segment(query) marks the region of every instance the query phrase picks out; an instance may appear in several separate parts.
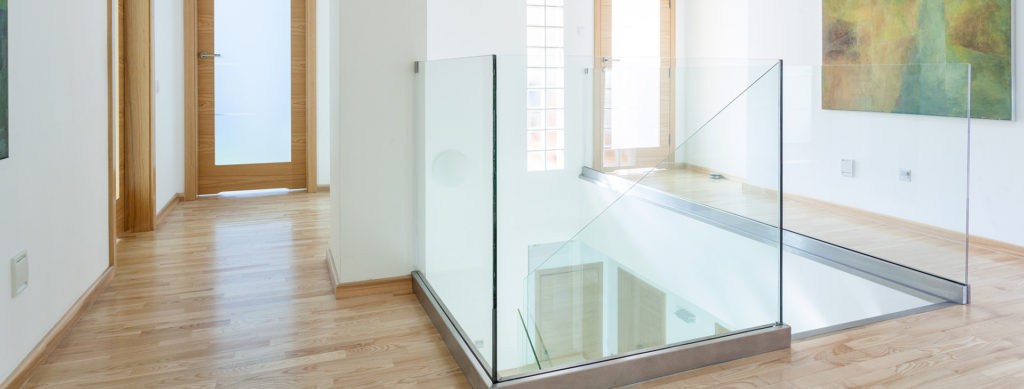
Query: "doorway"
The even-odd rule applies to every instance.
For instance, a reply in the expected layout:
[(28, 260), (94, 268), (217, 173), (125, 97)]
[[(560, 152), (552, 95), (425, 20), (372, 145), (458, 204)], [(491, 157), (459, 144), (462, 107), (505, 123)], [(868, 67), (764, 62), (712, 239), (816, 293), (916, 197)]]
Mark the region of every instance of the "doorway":
[(316, 191), (315, 82), (315, 0), (187, 0), (185, 4), (186, 142), (186, 199), (229, 191), (284, 188)]

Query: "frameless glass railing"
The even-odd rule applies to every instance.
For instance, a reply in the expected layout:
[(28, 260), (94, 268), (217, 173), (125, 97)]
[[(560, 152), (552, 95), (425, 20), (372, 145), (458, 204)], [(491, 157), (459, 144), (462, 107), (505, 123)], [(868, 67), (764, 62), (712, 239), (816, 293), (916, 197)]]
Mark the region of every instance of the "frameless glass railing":
[(785, 185), (786, 229), (900, 265), (962, 284), (967, 284), (969, 158), (971, 74), (970, 64), (914, 64), (910, 65), (856, 65), (790, 66), (786, 68), (785, 143)]
[[(665, 151), (659, 161), (640, 169), (606, 169), (609, 174), (590, 175), (615, 198), (567, 242), (531, 247), (528, 273), (523, 279), (523, 321), (519, 337), (526, 352), (519, 363), (498, 372), (507, 376), (567, 367), (736, 334), (781, 323), (781, 260), (779, 219), (781, 206), (778, 190), (780, 177), (780, 62), (759, 68), (735, 67), (736, 75), (752, 80), (750, 84), (736, 83), (734, 96), (721, 96), (724, 105), (707, 114), (706, 121), (685, 132), (680, 144)], [(758, 185), (759, 201), (749, 206), (733, 206), (743, 183)], [(711, 70), (706, 67), (678, 68), (676, 75)], [(612, 104), (611, 117), (630, 101)], [(618, 69), (602, 73), (607, 78), (619, 76)], [(605, 131), (619, 129), (619, 123), (603, 126)]]
[(418, 143), (422, 145), (419, 156), (421, 169), (418, 173), (419, 201), (419, 227), (423, 234), (419, 246), (418, 269), (429, 282), (438, 300), (443, 304), (464, 342), (470, 345), (477, 362), (491, 374), (495, 332), (493, 327), (495, 238), (494, 198), (495, 194), (495, 76), (493, 55), (477, 57), (417, 62), (416, 69)]
[(485, 56), (418, 62), (416, 79), (419, 206), (417, 268), (475, 362), (492, 382), (522, 378), (556, 370), (717, 339), (784, 322), (806, 335), (955, 301), (931, 281), (966, 285), (968, 119), (968, 65), (784, 67), (776, 60)]
[[(778, 174), (778, 112), (781, 65), (778, 61), (568, 57), (488, 56), (418, 62), (416, 81), (421, 169), (417, 172), (420, 191), (418, 269), (481, 368), (495, 381), (581, 362), (619, 356), (649, 348), (695, 341), (780, 322), (778, 296), (780, 253), (776, 243), (753, 240), (662, 209), (624, 194), (653, 173), (705, 165), (730, 177), (737, 172), (720, 161), (747, 165), (736, 158), (765, 158), (750, 165), (765, 168), (755, 174)], [(712, 271), (720, 282), (750, 283), (742, 273), (760, 280), (743, 288), (720, 287), (721, 291), (679, 288), (693, 278), (715, 280)], [(778, 231), (777, 223), (764, 224), (757, 213), (734, 209), (739, 217), (765, 227), (757, 232)], [(717, 89), (706, 91), (700, 104), (685, 101), (709, 80), (717, 80)], [(747, 304), (743, 310), (756, 307), (749, 317), (734, 316), (724, 305)], [(608, 173), (613, 179), (594, 186), (586, 172)], [(715, 147), (734, 156), (709, 156), (700, 150)], [(587, 318), (589, 326), (575, 327), (559, 321)], [(585, 269), (580, 273), (561, 274), (558, 268), (572, 265)], [(756, 274), (741, 261), (752, 261), (767, 270)], [(708, 252), (712, 239), (719, 239), (721, 253)], [(644, 320), (648, 308), (665, 320)], [(557, 311), (600, 316), (550, 316)], [(734, 151), (737, 142), (758, 146)], [(581, 342), (586, 352), (569, 352)], [(644, 249), (634, 255), (625, 253), (642, 245)], [(569, 329), (570, 333), (549, 332), (551, 328)]]

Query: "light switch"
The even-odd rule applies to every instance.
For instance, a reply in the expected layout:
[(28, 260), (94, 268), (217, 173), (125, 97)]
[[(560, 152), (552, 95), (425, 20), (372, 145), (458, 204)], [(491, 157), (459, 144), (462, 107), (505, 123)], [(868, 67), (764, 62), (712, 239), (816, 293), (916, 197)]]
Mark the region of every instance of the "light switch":
[(12, 297), (16, 296), (26, 289), (28, 285), (28, 262), (27, 251), (22, 251), (11, 258), (11, 288)]
[(846, 177), (854, 177), (855, 173), (855, 161), (851, 159), (841, 159), (841, 174)]

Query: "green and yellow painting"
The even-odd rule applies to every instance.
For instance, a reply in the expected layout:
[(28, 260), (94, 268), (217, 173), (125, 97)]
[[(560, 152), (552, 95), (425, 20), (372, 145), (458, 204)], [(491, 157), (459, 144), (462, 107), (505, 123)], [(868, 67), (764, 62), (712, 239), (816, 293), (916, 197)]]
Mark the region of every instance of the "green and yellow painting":
[(1012, 15), (1012, 0), (823, 0), (823, 44), (822, 107), (828, 109), (932, 115), (1006, 120), (1013, 120)]
[(9, 154), (8, 125), (9, 121), (8, 84), (8, 0), (0, 0), (0, 160), (8, 158)]

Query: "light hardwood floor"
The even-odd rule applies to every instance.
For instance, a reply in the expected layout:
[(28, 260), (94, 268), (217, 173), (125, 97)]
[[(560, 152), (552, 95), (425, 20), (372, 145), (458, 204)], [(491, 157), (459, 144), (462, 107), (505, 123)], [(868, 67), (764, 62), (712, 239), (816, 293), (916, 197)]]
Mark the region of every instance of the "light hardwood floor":
[(114, 281), (38, 369), (26, 387), (144, 388), (149, 387), (225, 387), (464, 388), (468, 385), (413, 294), (367, 296), (336, 301), (324, 258), (328, 236), (329, 194), (290, 193), (285, 195), (203, 199), (184, 203), (169, 213), (157, 231), (123, 239), (119, 244), (119, 267)]
[[(469, 387), (415, 298), (410, 295), (386, 295), (334, 300), (323, 257), (327, 238), (328, 195), (296, 193), (280, 196), (206, 199), (185, 203), (170, 213), (158, 231), (124, 239), (119, 247), (120, 267), (112, 285), (38, 369), (27, 387), (224, 387), (465, 388)], [(797, 341), (789, 349), (641, 383), (639, 388), (756, 387), (801, 388), (871, 386), (898, 387), (1024, 387), (1024, 296), (1024, 258), (975, 247), (970, 254), (974, 304), (953, 307)]]

